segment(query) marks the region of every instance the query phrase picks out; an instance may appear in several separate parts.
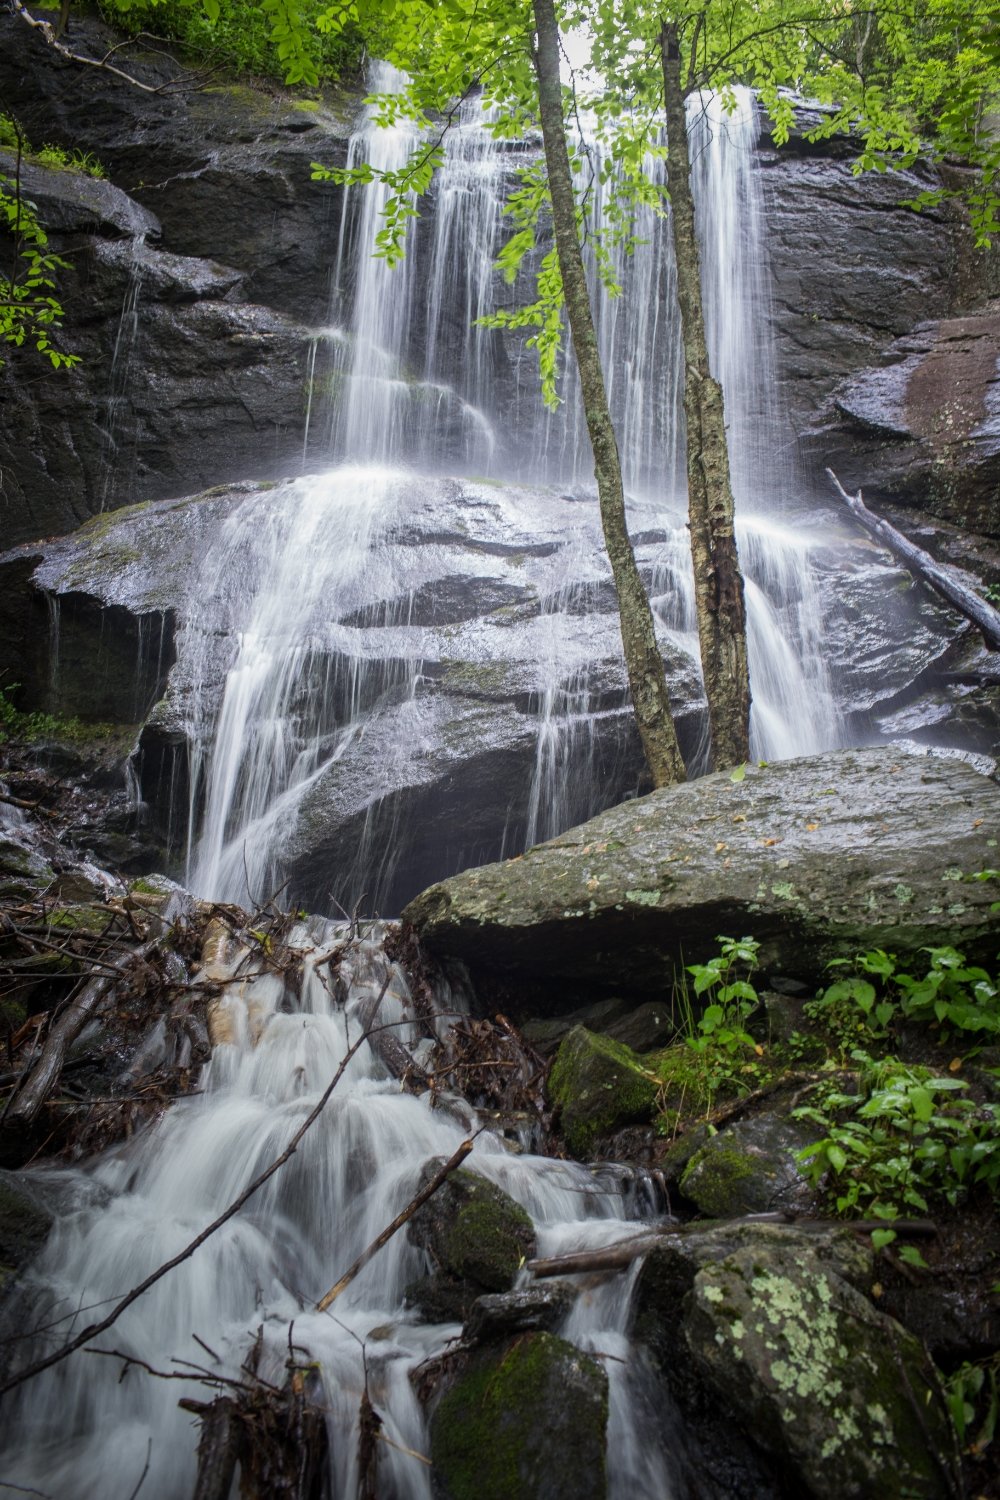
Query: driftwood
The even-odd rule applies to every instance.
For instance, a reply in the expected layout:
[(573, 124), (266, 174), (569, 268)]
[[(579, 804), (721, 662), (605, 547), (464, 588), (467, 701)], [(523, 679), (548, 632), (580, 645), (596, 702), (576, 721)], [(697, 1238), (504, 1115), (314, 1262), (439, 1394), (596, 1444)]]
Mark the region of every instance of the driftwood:
[[(675, 1225), (664, 1225), (648, 1233), (602, 1247), (527, 1262), (527, 1269), (539, 1278), (581, 1273), (614, 1271), (626, 1268), (636, 1259), (654, 1249), (668, 1239), (684, 1240), (686, 1231)], [(782, 1223), (809, 1231), (844, 1229), (869, 1234), (877, 1230), (893, 1229), (898, 1235), (916, 1237), (934, 1237), (939, 1231), (931, 1220), (891, 1220), (877, 1219), (842, 1221), (800, 1218), (780, 1213), (751, 1215), (728, 1222), (733, 1228), (746, 1223)]]
[(447, 1178), (461, 1163), (473, 1148), (474, 1137), (464, 1141), (426, 1186), (415, 1195), (401, 1212), (362, 1253), (353, 1264), (317, 1304), (317, 1311), (325, 1311), (373, 1257), (441, 1186)]
[[(70, 1003), (52, 1029), (44, 1045), (41, 1056), (9, 1108), (8, 1119), (13, 1123), (30, 1124), (36, 1117), (59, 1078), (69, 1049), (91, 1017), (98, 1013), (117, 979), (127, 978), (127, 970), (117, 968), (113, 974), (105, 974), (94, 978), (86, 985), (78, 998)], [(153, 941), (145, 944), (132, 955), (133, 960), (143, 960), (158, 944)]]
[(193, 1412), (200, 1417), (201, 1429), (197, 1451), (198, 1470), (192, 1500), (229, 1500), (239, 1455), (240, 1435), (235, 1402), (231, 1396), (221, 1396), (208, 1404), (182, 1398), (178, 1405)]
[(1000, 650), (1000, 613), (972, 589), (965, 585), (952, 570), (939, 564), (925, 551), (914, 544), (888, 522), (870, 512), (864, 504), (861, 493), (851, 497), (843, 488), (833, 471), (827, 468), (827, 474), (859, 524), (880, 541), (910, 570), (923, 580), (980, 631), (987, 646), (994, 651)]

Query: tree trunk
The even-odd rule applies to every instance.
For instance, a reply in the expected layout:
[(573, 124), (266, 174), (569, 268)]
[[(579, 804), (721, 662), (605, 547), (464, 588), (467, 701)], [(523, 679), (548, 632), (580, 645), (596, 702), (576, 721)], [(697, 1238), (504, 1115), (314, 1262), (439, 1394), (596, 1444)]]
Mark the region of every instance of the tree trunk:
[(533, 0), (537, 42), (534, 60), (538, 82), (540, 115), (557, 254), (594, 461), (603, 530), (618, 599), (625, 662), (640, 736), (655, 787), (670, 785), (685, 780), (685, 770), (671, 714), (663, 662), (656, 640), (651, 608), (638, 571), (627, 529), (620, 459), (609, 408), (577, 227), (576, 206), (565, 133), (559, 65), (559, 32), (553, 0)]
[(710, 374), (701, 294), (700, 255), (696, 233), (677, 25), (664, 25), (660, 38), (667, 127), (668, 178), (684, 360), (684, 406), (687, 436), (687, 471), (690, 533), (700, 651), (708, 708), (714, 768), (725, 769), (748, 760), (750, 699), (744, 591), (737, 550), (722, 389)]

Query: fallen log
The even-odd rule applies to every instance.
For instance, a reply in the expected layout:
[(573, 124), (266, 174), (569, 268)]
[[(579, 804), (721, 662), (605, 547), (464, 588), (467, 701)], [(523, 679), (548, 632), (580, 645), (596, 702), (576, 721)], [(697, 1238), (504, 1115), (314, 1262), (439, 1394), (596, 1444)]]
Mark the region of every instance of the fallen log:
[[(527, 1262), (527, 1269), (539, 1278), (581, 1273), (614, 1271), (626, 1268), (636, 1259), (654, 1249), (668, 1239), (682, 1240), (706, 1226), (696, 1223), (683, 1226), (672, 1224), (657, 1227), (649, 1232), (605, 1246)], [(891, 1228), (898, 1235), (916, 1237), (935, 1237), (939, 1231), (932, 1220), (849, 1220), (809, 1219), (777, 1212), (744, 1216), (727, 1222), (733, 1227), (756, 1223), (784, 1224), (797, 1229), (821, 1233), (828, 1230), (845, 1229), (866, 1234)]]
[(198, 1416), (201, 1423), (201, 1430), (197, 1450), (197, 1476), (192, 1500), (229, 1500), (239, 1458), (241, 1434), (234, 1399), (228, 1396), (220, 1396), (210, 1403), (204, 1403), (185, 1398), (178, 1402), (180, 1406)]
[(907, 568), (924, 581), (979, 630), (988, 648), (1000, 652), (1000, 613), (978, 594), (962, 582), (950, 568), (944, 567), (885, 520), (876, 516), (864, 505), (861, 492), (852, 497), (845, 491), (833, 471), (827, 467), (826, 472), (839, 494), (861, 526), (885, 545)]

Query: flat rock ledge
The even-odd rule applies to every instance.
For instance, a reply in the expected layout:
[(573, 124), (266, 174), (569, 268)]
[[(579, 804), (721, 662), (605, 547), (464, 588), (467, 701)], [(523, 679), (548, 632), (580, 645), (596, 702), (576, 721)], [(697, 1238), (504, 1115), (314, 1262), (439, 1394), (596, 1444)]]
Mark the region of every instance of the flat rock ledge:
[(992, 963), (1000, 942), (997, 881), (970, 878), (1000, 864), (1000, 787), (961, 760), (873, 746), (718, 774), (622, 804), (518, 858), (468, 871), (428, 888), (403, 910), (427, 950), (443, 961), (464, 964), (482, 1004), (502, 1003), (516, 1016), (561, 1012), (599, 995), (624, 994), (636, 1002), (661, 996), (677, 968), (714, 955), (718, 934), (756, 937), (764, 975), (817, 982), (829, 960), (878, 947), (901, 955), (948, 943), (972, 960)]

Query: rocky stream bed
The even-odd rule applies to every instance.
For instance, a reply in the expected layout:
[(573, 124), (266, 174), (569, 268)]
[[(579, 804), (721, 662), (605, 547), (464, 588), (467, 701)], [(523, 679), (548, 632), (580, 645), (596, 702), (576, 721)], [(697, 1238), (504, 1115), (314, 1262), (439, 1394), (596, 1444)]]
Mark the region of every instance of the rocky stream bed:
[[(437, 1496), (604, 1496), (623, 1492), (603, 1435), (609, 1417), (608, 1358), (573, 1330), (594, 1298), (625, 1298), (629, 1361), (644, 1372), (643, 1398), (675, 1497), (996, 1495), (995, 1450), (984, 1440), (1000, 1325), (997, 1213), (997, 1006), (984, 1003), (982, 1027), (904, 1013), (888, 979), (878, 988), (886, 1013), (826, 989), (832, 974), (862, 979), (872, 968), (824, 969), (831, 959), (893, 953), (897, 971), (925, 972), (928, 953), (961, 947), (970, 985), (997, 966), (996, 882), (970, 878), (995, 864), (1000, 800), (995, 782), (958, 762), (870, 749), (715, 778), (629, 803), (509, 863), (469, 872), (423, 894), (376, 942), (385, 979), (360, 1019), (386, 1087), (490, 1135), (510, 1162), (580, 1160), (597, 1193), (613, 1179), (626, 1207), (618, 1233), (546, 1255), (523, 1181), (487, 1155), (428, 1158), (407, 1182), (403, 1228), (410, 1258), (403, 1321), (451, 1333), (411, 1374)], [(54, 792), (31, 813), (15, 776), (4, 791), (2, 869), (5, 1065), (0, 1194), (5, 1390), (71, 1340), (66, 1327), (27, 1339), (54, 1234), (83, 1212), (67, 1167), (134, 1150), (200, 1082), (212, 1051), (233, 1049), (233, 989), (269, 972), (285, 997), (273, 1014), (250, 1007), (251, 1049), (296, 1012), (306, 972), (319, 973), (334, 1007), (350, 1007), (365, 924), (314, 937), (276, 902), (252, 913), (196, 901), (162, 878), (123, 881), (82, 860)], [(246, 1494), (321, 1496), (328, 1463), (322, 1368), (309, 1364), (309, 1333), (300, 1331), (306, 1353), (293, 1355), (281, 1388), (251, 1349), (236, 1380), (204, 1372), (201, 1399), (182, 1398), (200, 1424), (198, 1495), (224, 1493), (238, 1461)], [(959, 1180), (912, 1156), (908, 1184), (875, 1177), (869, 1159), (807, 1154), (895, 1088), (918, 1112), (884, 1124), (900, 1154), (922, 1143), (958, 1152), (969, 1132), (978, 1146)], [(718, 977), (697, 993), (721, 931), (756, 938), (721, 976), (753, 982), (728, 1002), (732, 1036), (698, 1026), (719, 998)], [(375, 1373), (359, 1415), (361, 1493), (390, 1492)], [(379, 1041), (376, 1017), (387, 990), (404, 1009)], [(133, 1331), (124, 1358), (149, 1363)], [(859, 1136), (877, 1163), (893, 1155)], [(75, 1340), (92, 1348), (102, 1323)], [(177, 1399), (161, 1381), (157, 1401)]]

